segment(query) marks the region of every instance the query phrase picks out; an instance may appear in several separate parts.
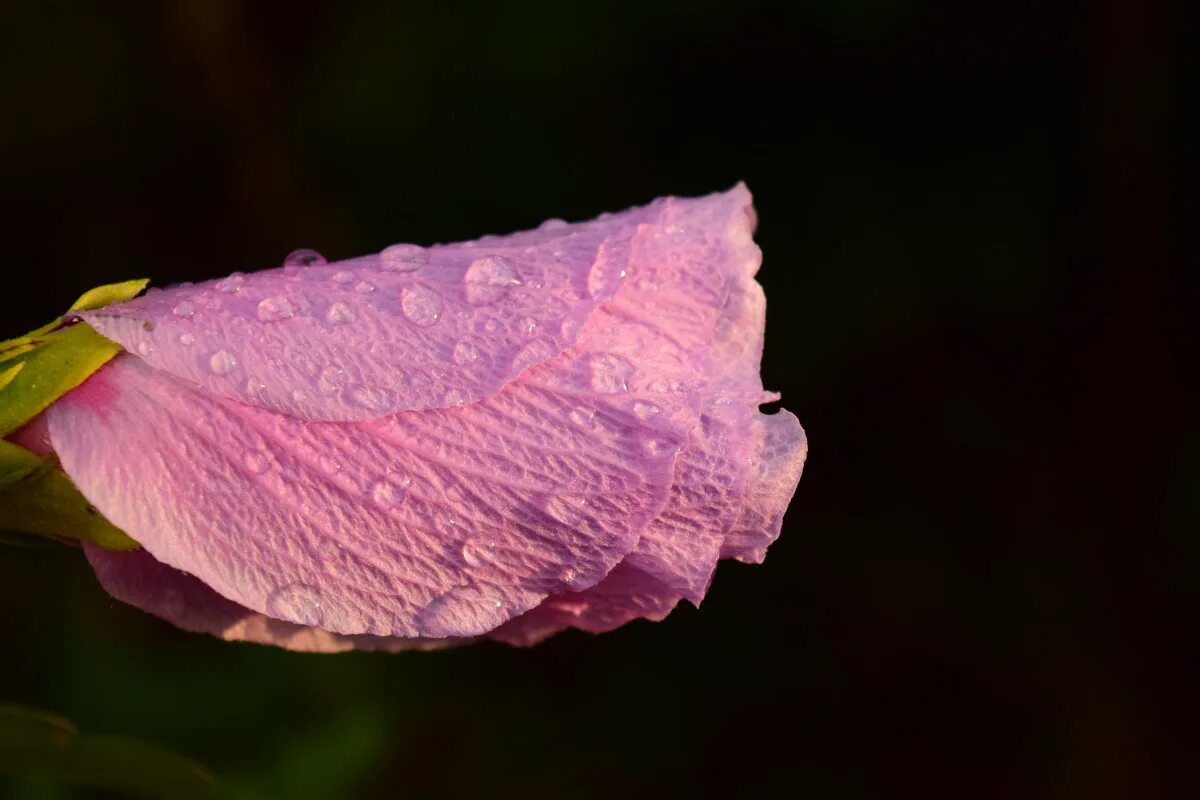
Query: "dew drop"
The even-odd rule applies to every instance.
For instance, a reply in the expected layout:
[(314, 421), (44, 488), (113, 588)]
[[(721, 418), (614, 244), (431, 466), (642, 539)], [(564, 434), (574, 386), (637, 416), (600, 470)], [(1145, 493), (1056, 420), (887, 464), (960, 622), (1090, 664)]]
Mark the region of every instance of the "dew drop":
[(443, 399), (443, 404), (447, 407), (458, 407), (466, 404), (468, 397), (465, 391), (459, 388), (454, 388), (447, 391)]
[(190, 346), (196, 343), (196, 338), (193, 334), (184, 332), (186, 333), (181, 334), (178, 339), (179, 343), (185, 346)]
[(265, 391), (266, 387), (265, 383), (257, 377), (252, 376), (247, 379), (245, 386), (246, 393), (250, 395), (255, 396)]
[(404, 288), (401, 298), (401, 308), (405, 316), (413, 323), (422, 327), (427, 327), (436, 323), (442, 314), (442, 302), (440, 297), (427, 288), (418, 285)]
[(323, 613), (320, 594), (312, 587), (302, 583), (292, 583), (276, 589), (268, 596), (266, 606), (267, 614), (273, 618), (308, 626), (319, 626), (323, 620)]
[(348, 390), (351, 401), (360, 407), (375, 411), (384, 411), (390, 408), (392, 401), (392, 393), (386, 389), (378, 387), (365, 385), (355, 385)]
[(599, 393), (610, 394), (628, 391), (628, 381), (634, 372), (634, 366), (623, 357), (612, 354), (597, 354), (590, 357), (589, 362), (590, 374), (590, 384), (593, 390)]
[(582, 326), (579, 320), (572, 317), (568, 317), (561, 322), (560, 333), (562, 338), (570, 342), (576, 339)]
[(360, 294), (369, 294), (375, 291), (376, 289), (375, 285), (367, 281), (362, 281), (355, 286), (355, 291)]
[(537, 321), (530, 317), (524, 317), (520, 323), (520, 331), (526, 335), (532, 335), (536, 332), (538, 323)]
[(640, 400), (633, 403), (633, 412), (641, 420), (646, 421), (658, 415), (662, 409), (655, 404)]
[(209, 367), (214, 374), (223, 375), (230, 373), (238, 366), (238, 361), (231, 353), (226, 350), (220, 350), (211, 356), (209, 363)]
[(554, 345), (547, 339), (540, 338), (532, 341), (527, 344), (517, 352), (512, 361), (512, 368), (514, 372), (520, 372), (534, 365), (541, 363), (554, 356), (556, 352)]
[(580, 522), (587, 502), (582, 498), (557, 495), (547, 495), (541, 505), (542, 510), (551, 518), (565, 525), (574, 525)]
[(331, 278), (334, 282), (345, 285), (353, 282), (356, 278), (354, 273), (347, 271), (338, 271), (331, 276)]
[(392, 473), (377, 481), (373, 484), (370, 491), (372, 499), (378, 506), (385, 508), (394, 508), (403, 501), (407, 493), (407, 488), (411, 482), (411, 479)]
[(173, 314), (178, 317), (186, 319), (193, 317), (195, 310), (194, 304), (189, 301), (182, 301), (173, 308)]
[(154, 347), (148, 340), (142, 340), (137, 346), (137, 350), (140, 355), (144, 357), (150, 356), (154, 351)]
[(582, 406), (577, 406), (568, 413), (571, 421), (577, 425), (586, 429), (590, 429), (594, 427), (596, 413), (595, 409)]
[(397, 244), (384, 249), (380, 254), (380, 261), (383, 269), (399, 272), (410, 272), (419, 269), (427, 259), (427, 254), (424, 249), (419, 246), (411, 244)]
[(281, 296), (274, 296), (263, 300), (258, 304), (257, 315), (260, 321), (268, 322), (291, 318), (295, 316), (295, 312), (290, 300)]
[(538, 230), (545, 231), (554, 231), (566, 229), (569, 225), (565, 220), (557, 218), (551, 218), (546, 220), (539, 226)]
[(601, 295), (611, 295), (626, 275), (625, 261), (606, 250), (602, 249), (596, 261), (592, 266), (587, 276), (587, 286), (589, 294), (593, 297)]
[(464, 366), (477, 360), (479, 353), (478, 348), (471, 342), (461, 341), (455, 345), (452, 355), (453, 361), (460, 366)]
[(226, 293), (237, 293), (242, 289), (244, 282), (244, 275), (237, 273), (219, 281), (215, 286), (215, 290)]
[(462, 559), (468, 566), (477, 568), (493, 563), (496, 559), (494, 542), (482, 542), (467, 538), (461, 546)]
[(472, 261), (464, 276), (464, 283), (466, 298), (471, 304), (482, 304), (496, 301), (506, 293), (510, 287), (521, 284), (515, 267), (510, 260), (501, 256), (489, 256)]
[(286, 256), (283, 262), (283, 267), (300, 267), (321, 266), (326, 264), (327, 260), (318, 252), (312, 249), (302, 248), (293, 251)]
[(356, 317), (355, 313), (351, 307), (345, 303), (339, 301), (331, 305), (326, 314), (326, 320), (330, 323), (336, 325), (348, 324), (355, 321)]
[(344, 371), (339, 367), (331, 365), (326, 367), (322, 370), (317, 382), (318, 391), (324, 396), (333, 396), (339, 392), (344, 382)]
[(417, 623), (422, 635), (439, 638), (474, 635), (493, 629), (507, 619), (503, 601), (486, 589), (472, 586), (463, 586), (451, 590), (433, 600), (420, 614)]
[(653, 458), (661, 458), (671, 454), (674, 450), (674, 445), (671, 441), (655, 438), (649, 438), (642, 441), (642, 449), (645, 454)]
[(310, 398), (307, 392), (298, 388), (291, 393), (292, 401), (297, 404), (303, 404)]

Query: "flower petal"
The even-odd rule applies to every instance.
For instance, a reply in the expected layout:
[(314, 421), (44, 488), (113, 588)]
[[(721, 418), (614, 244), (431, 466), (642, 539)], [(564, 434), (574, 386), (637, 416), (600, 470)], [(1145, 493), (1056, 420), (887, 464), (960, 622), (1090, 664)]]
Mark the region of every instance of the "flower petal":
[(48, 413), (52, 441), (64, 468), (88, 499), (160, 561), (194, 574), (222, 595), (268, 616), (348, 634), (448, 637), (482, 633), (538, 604), (549, 593), (595, 585), (637, 542), (643, 527), (662, 509), (681, 439), (674, 420), (688, 417), (687, 396), (667, 393), (655, 398), (665, 408), (661, 417), (645, 422), (628, 408), (639, 391), (599, 394), (575, 374), (575, 364), (566, 358), (542, 365), (492, 399), (458, 409), (407, 413), (366, 423), (310, 423), (211, 395), (122, 355)]
[(664, 203), (660, 201), (601, 220), (430, 248), (398, 244), (377, 254), (326, 265), (292, 266), (155, 291), (137, 299), (81, 314), (91, 326), (152, 366), (225, 397), (309, 419), (337, 421), (368, 420), (408, 410), (454, 407), (490, 396), (526, 368), (554, 356), (574, 343), (584, 323), (619, 287), (628, 270), (630, 241), (639, 223), (657, 220)]

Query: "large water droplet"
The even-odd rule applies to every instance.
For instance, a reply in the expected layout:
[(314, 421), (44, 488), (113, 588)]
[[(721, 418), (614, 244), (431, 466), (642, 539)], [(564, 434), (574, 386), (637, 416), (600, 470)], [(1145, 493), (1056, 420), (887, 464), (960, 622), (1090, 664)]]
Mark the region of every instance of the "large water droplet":
[(628, 391), (628, 381), (635, 371), (633, 365), (623, 357), (613, 354), (602, 353), (591, 356), (589, 360), (590, 378), (590, 384), (593, 390), (599, 393), (611, 394)]
[(674, 444), (670, 441), (652, 437), (643, 440), (641, 444), (643, 452), (648, 456), (655, 458), (661, 458), (671, 454), (674, 450)]
[(474, 344), (465, 341), (461, 341), (455, 345), (452, 356), (455, 363), (462, 366), (472, 363), (477, 360), (479, 354), (479, 350)]
[(467, 393), (460, 388), (452, 388), (446, 392), (443, 398), (443, 404), (447, 407), (458, 407), (466, 404), (468, 397)]
[(538, 325), (537, 321), (530, 317), (524, 317), (519, 324), (519, 328), (522, 333), (526, 335), (532, 335), (536, 332)]
[(218, 282), (215, 286), (215, 290), (226, 293), (236, 293), (240, 291), (244, 284), (244, 274), (236, 273)]
[(300, 267), (321, 266), (326, 264), (327, 260), (318, 252), (312, 249), (302, 248), (293, 251), (286, 256), (283, 262), (283, 266), (288, 267)]
[(596, 410), (592, 408), (581, 406), (577, 406), (569, 411), (569, 417), (573, 423), (585, 429), (589, 430), (593, 428), (595, 422)]
[(345, 303), (340, 301), (332, 304), (326, 314), (326, 320), (330, 323), (336, 325), (348, 324), (355, 321), (356, 315), (352, 308)]
[(464, 283), (466, 298), (471, 304), (480, 304), (494, 302), (504, 295), (511, 286), (520, 285), (521, 281), (518, 276), (516, 268), (510, 260), (501, 256), (489, 256), (472, 261), (464, 276)]
[(375, 291), (376, 289), (375, 285), (368, 281), (362, 281), (355, 286), (355, 291), (360, 294), (369, 294)]
[(379, 254), (382, 269), (400, 272), (410, 272), (419, 269), (427, 259), (427, 252), (419, 246), (411, 244), (396, 244), (385, 249)]
[(334, 282), (345, 285), (354, 282), (357, 278), (353, 272), (345, 271), (338, 271), (331, 276), (331, 278)]
[(542, 510), (551, 518), (565, 525), (576, 525), (582, 519), (586, 506), (586, 500), (581, 497), (572, 497), (556, 494), (546, 496), (541, 503)]
[(196, 338), (193, 334), (184, 332), (186, 333), (181, 334), (178, 339), (179, 343), (185, 346), (190, 346), (196, 343)]
[(258, 304), (257, 315), (260, 321), (268, 322), (291, 318), (295, 316), (295, 311), (289, 299), (281, 296), (274, 296), (263, 300)]
[(224, 375), (233, 371), (238, 365), (238, 361), (231, 353), (226, 350), (220, 350), (211, 356), (209, 363), (210, 368), (212, 372), (218, 375)]
[(291, 396), (294, 403), (298, 405), (304, 404), (309, 398), (309, 394), (304, 390), (297, 388), (292, 391)]
[(173, 314), (181, 318), (188, 319), (194, 315), (195, 311), (194, 304), (189, 301), (182, 301), (173, 308)]
[(596, 260), (588, 273), (587, 282), (588, 291), (594, 297), (601, 295), (611, 295), (619, 284), (626, 276), (626, 261), (618, 255), (602, 248)]
[(658, 415), (662, 409), (655, 404), (640, 400), (633, 403), (633, 413), (641, 420), (646, 421)]
[(374, 483), (371, 487), (371, 498), (379, 506), (385, 508), (392, 508), (400, 504), (404, 499), (407, 493), (407, 488), (411, 482), (411, 478), (392, 473)]
[(514, 357), (512, 363), (513, 372), (520, 372), (531, 366), (541, 363), (552, 357), (556, 354), (556, 349), (551, 341), (544, 338), (540, 338), (527, 343)]
[(496, 557), (494, 542), (484, 542), (468, 538), (462, 543), (461, 550), (462, 559), (469, 566), (478, 568), (493, 563)]
[(268, 596), (266, 606), (267, 614), (274, 618), (308, 626), (319, 626), (323, 620), (323, 612), (320, 594), (315, 588), (303, 583), (292, 583), (276, 589)]
[(266, 387), (265, 383), (260, 378), (252, 376), (247, 379), (245, 386), (246, 393), (252, 396), (256, 396), (265, 391)]
[(493, 629), (506, 620), (507, 616), (503, 601), (489, 590), (472, 586), (463, 586), (451, 590), (432, 601), (421, 613), (417, 622), (422, 635), (439, 638), (474, 635)]
[(441, 316), (442, 310), (442, 302), (439, 296), (424, 286), (417, 285), (405, 287), (401, 297), (401, 308), (404, 314), (410, 321), (419, 326), (426, 327), (435, 324)]
[(143, 340), (137, 344), (137, 350), (140, 355), (144, 357), (150, 356), (154, 351), (154, 346), (149, 340)]
[(539, 226), (538, 230), (545, 231), (556, 231), (565, 229), (569, 226), (565, 220), (557, 218), (551, 218), (546, 220)]

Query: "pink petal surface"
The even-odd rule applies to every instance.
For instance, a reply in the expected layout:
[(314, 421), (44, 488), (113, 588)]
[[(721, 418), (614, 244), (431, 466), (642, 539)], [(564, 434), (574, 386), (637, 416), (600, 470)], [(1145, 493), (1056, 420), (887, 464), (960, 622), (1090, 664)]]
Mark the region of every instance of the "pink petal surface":
[(583, 323), (617, 290), (628, 271), (629, 244), (639, 222), (656, 219), (661, 202), (589, 223), (548, 227), (523, 234), (427, 248), (398, 244), (377, 254), (326, 265), (292, 266), (163, 290), (82, 315), (94, 328), (155, 368), (197, 384), (215, 394), (309, 419), (350, 421), (372, 419), (407, 410), (454, 407), (490, 396), (523, 370), (561, 352), (575, 342)]
[[(721, 556), (759, 561), (774, 538), (803, 466), (807, 443), (794, 416), (759, 414), (757, 405), (774, 399), (758, 379), (766, 301), (753, 277), (762, 259), (751, 237), (754, 217), (748, 192), (740, 185), (729, 192), (693, 199), (668, 198), (629, 212), (574, 226), (551, 223), (533, 231), (442, 248), (448, 253), (541, 253), (570, 241), (585, 249), (598, 242), (584, 314), (564, 316), (558, 340), (529, 329), (508, 370), (476, 384), (445, 362), (436, 375), (467, 392), (493, 391), (477, 402), (356, 422), (312, 422), (266, 408), (261, 389), (229, 398), (188, 374), (181, 380), (151, 367), (161, 348), (149, 338), (177, 321), (161, 316), (150, 333), (141, 328), (143, 309), (120, 308), (107, 320), (139, 321), (130, 331), (143, 354), (120, 357), (49, 411), (49, 428), (64, 467), (93, 504), (145, 546), (143, 567), (157, 579), (137, 580), (137, 559), (91, 553), (101, 579), (113, 594), (189, 629), (301, 649), (404, 649), (488, 633), (512, 644), (530, 644), (568, 626), (602, 632), (637, 617), (660, 619), (683, 597), (699, 604)], [(325, 367), (319, 376), (333, 405), (292, 397), (302, 417), (343, 416), (354, 386)], [(465, 315), (509, 323), (514, 285)], [(301, 315), (257, 322), (268, 351), (277, 344), (271, 332)], [(321, 266), (266, 274), (301, 284)], [(238, 279), (236, 297), (247, 300), (251, 276)], [(426, 395), (387, 390), (388, 403)], [(293, 342), (280, 345), (294, 367), (300, 361)], [(286, 370), (276, 376), (285, 390), (300, 378)], [(192, 306), (170, 314), (194, 325)], [(225, 329), (246, 315), (218, 314)], [(195, 601), (180, 606), (180, 591)]]

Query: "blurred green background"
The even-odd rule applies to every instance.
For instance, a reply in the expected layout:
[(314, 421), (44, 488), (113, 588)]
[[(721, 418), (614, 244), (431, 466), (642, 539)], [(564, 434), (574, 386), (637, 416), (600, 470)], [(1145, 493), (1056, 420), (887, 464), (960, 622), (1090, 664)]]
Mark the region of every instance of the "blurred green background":
[[(1177, 17), (1156, 5), (821, 0), (817, 2), (244, 3), (5, 2), (0, 71), (0, 223), (7, 252), (1, 335), (16, 335), (54, 318), (86, 287), (144, 275), (159, 285), (275, 266), (294, 247), (314, 247), (332, 259), (371, 252), (396, 241), (439, 242), (534, 226), (546, 217), (584, 218), (663, 195), (707, 193), (744, 179), (755, 194), (769, 308), (764, 380), (805, 423), (813, 451), (781, 538), (762, 567), (724, 563), (704, 606), (599, 637), (570, 632), (529, 651), (489, 644), (437, 654), (307, 656), (185, 634), (106, 597), (76, 549), (18, 541), (0, 548), (0, 613), (6, 625), (0, 700), (57, 712), (90, 734), (139, 738), (206, 764), (236, 796), (273, 798), (946, 797), (1150, 798), (1180, 793), (1194, 770), (1184, 711), (1194, 702), (1200, 454), (1197, 396), (1197, 289), (1193, 83)], [(0, 776), (0, 797), (49, 798), (122, 796)]]

